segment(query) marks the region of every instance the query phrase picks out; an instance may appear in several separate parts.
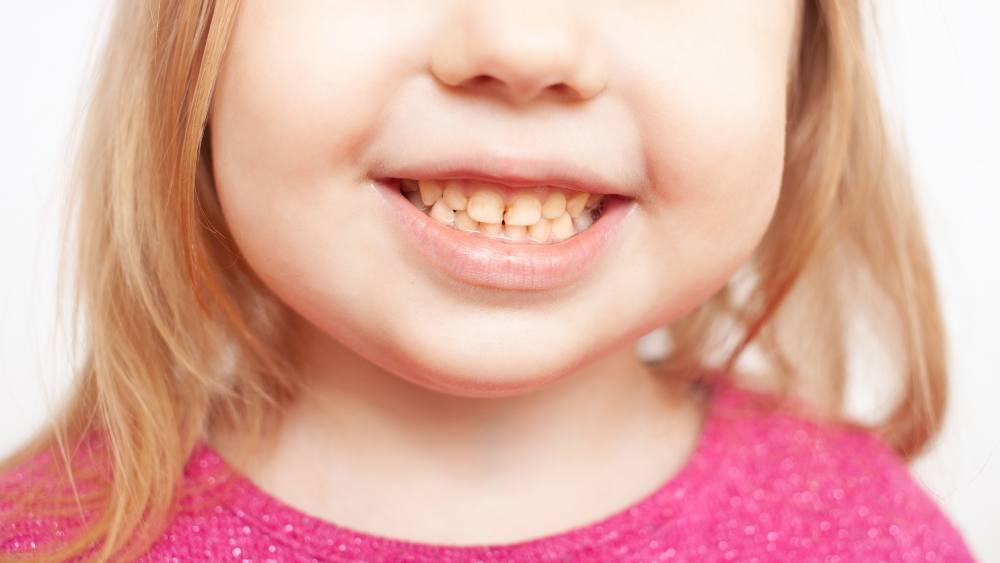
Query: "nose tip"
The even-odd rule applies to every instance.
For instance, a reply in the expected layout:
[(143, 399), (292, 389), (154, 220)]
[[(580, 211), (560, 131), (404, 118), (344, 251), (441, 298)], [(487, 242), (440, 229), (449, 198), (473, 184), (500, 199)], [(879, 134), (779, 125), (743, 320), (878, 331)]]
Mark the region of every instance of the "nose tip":
[(516, 103), (524, 103), (548, 92), (567, 98), (586, 99), (597, 95), (605, 86), (604, 70), (594, 45), (586, 40), (584, 30), (572, 14), (551, 9), (539, 10), (537, 6), (547, 4), (541, 0), (535, 0), (535, 10), (523, 9), (528, 5), (514, 0), (472, 3), (444, 29), (435, 48), (431, 69), (438, 79), (449, 86), (494, 92)]

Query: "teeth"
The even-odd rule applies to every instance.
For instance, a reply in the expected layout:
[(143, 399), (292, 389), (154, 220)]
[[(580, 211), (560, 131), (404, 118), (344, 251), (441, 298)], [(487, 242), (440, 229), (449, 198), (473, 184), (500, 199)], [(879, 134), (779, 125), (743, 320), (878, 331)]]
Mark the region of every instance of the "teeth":
[(517, 194), (512, 198), (510, 203), (504, 216), (504, 223), (517, 226), (527, 226), (537, 223), (541, 217), (541, 202), (534, 196), (530, 194)]
[(454, 222), (454, 211), (445, 204), (444, 200), (438, 200), (433, 205), (429, 213), (432, 218), (441, 223), (447, 225), (452, 225)]
[(437, 181), (429, 180), (421, 180), (419, 183), (419, 190), (422, 202), (427, 206), (432, 206), (437, 200), (441, 198), (443, 190), (441, 183)]
[(503, 227), (503, 232), (506, 237), (512, 240), (522, 240), (527, 237), (527, 227), (519, 225), (505, 224)]
[(503, 196), (498, 192), (489, 188), (477, 191), (469, 198), (467, 206), (467, 211), (472, 218), (482, 223), (494, 223), (499, 225), (503, 218)]
[(558, 242), (569, 238), (589, 228), (603, 209), (604, 195), (573, 191), (547, 186), (516, 189), (486, 182), (461, 180), (422, 180), (400, 179), (400, 191), (414, 206), (428, 214), (436, 222), (463, 231), (508, 241)]
[(454, 217), (454, 223), (456, 227), (463, 231), (472, 232), (478, 231), (479, 227), (479, 224), (476, 220), (472, 219), (466, 211), (456, 211)]
[(542, 218), (536, 223), (528, 227), (529, 236), (534, 240), (538, 242), (546, 242), (549, 237), (551, 229), (551, 219)]
[(550, 236), (555, 240), (560, 241), (570, 237), (576, 232), (573, 224), (573, 220), (566, 212), (557, 218), (552, 220), (552, 224)]
[(467, 199), (459, 182), (451, 181), (444, 186), (442, 198), (449, 208), (455, 211), (465, 210), (467, 205)]
[(573, 225), (577, 232), (584, 230), (593, 224), (593, 220), (592, 216), (588, 213), (583, 213), (579, 217), (572, 219)]
[(488, 236), (493, 237), (500, 237), (503, 231), (502, 226), (498, 223), (480, 223), (479, 228), (481, 232)]
[(554, 219), (562, 215), (565, 210), (566, 204), (566, 197), (562, 192), (552, 191), (546, 199), (541, 212), (542, 216), (548, 219)]
[(573, 218), (578, 218), (584, 209), (587, 201), (590, 194), (583, 192), (578, 192), (569, 198), (566, 203), (566, 212)]

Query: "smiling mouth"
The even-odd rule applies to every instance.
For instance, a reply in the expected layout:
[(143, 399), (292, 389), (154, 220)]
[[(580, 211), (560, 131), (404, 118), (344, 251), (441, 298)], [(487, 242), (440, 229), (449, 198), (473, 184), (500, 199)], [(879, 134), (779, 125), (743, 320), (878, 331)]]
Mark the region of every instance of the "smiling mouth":
[(549, 244), (563, 241), (587, 230), (601, 217), (607, 200), (611, 195), (589, 193), (550, 186), (519, 188), (478, 180), (457, 179), (433, 180), (421, 180), (402, 178), (388, 179), (412, 205), (440, 224), (475, 235), (510, 243)]

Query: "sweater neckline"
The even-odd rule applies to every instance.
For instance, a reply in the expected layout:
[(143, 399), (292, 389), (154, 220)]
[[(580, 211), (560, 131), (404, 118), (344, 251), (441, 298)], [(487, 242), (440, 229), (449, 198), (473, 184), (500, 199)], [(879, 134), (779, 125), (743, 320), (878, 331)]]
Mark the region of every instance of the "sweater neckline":
[(370, 548), (391, 553), (415, 553), (435, 559), (500, 553), (515, 557), (560, 557), (602, 545), (623, 545), (636, 529), (658, 517), (670, 518), (683, 512), (683, 500), (688, 491), (697, 492), (719, 467), (717, 456), (723, 423), (719, 410), (726, 397), (736, 389), (723, 379), (700, 381), (707, 394), (701, 428), (696, 445), (681, 467), (651, 492), (606, 516), (561, 531), (514, 542), (487, 544), (440, 544), (395, 538), (351, 528), (312, 515), (295, 508), (260, 488), (246, 475), (234, 468), (206, 441), (200, 441), (191, 455), (187, 471), (189, 477), (211, 474), (206, 481), (225, 485), (215, 510), (230, 510), (238, 517), (265, 533), (275, 542), (308, 553), (322, 561), (332, 553), (353, 551), (366, 543)]

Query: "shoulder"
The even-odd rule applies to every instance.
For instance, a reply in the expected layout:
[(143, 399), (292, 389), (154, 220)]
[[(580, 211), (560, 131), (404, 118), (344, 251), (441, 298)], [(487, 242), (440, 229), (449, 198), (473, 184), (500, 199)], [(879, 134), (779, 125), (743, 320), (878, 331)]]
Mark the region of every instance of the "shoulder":
[[(74, 505), (73, 485), (69, 483), (56, 450), (45, 450), (16, 461), (0, 474), (0, 555), (24, 554), (43, 550), (65, 540), (72, 531), (79, 528), (86, 520), (86, 512), (82, 513)], [(77, 492), (86, 494), (91, 483), (85, 478), (77, 484)]]
[(800, 544), (839, 546), (851, 553), (873, 557), (882, 553), (898, 553), (930, 561), (937, 557), (947, 560), (972, 560), (960, 534), (928, 491), (915, 480), (905, 463), (878, 434), (860, 425), (822, 423), (809, 418), (795, 401), (784, 406), (774, 406), (768, 394), (726, 384), (721, 386), (714, 406), (728, 451), (725, 471), (728, 482), (741, 483), (738, 487), (759, 509), (785, 515), (784, 529), (771, 535), (772, 540), (782, 539)]
[[(61, 547), (82, 535), (86, 527), (103, 511), (110, 472), (104, 449), (94, 440), (81, 447), (72, 447), (72, 483), (68, 478), (63, 457), (54, 446), (28, 456), (0, 472), (0, 560), (9, 555), (31, 558)], [(169, 513), (162, 536), (152, 543), (147, 555), (155, 558), (166, 546), (176, 553), (177, 545), (190, 546), (192, 541), (177, 541), (177, 536), (189, 529), (211, 531), (229, 520), (220, 517), (219, 506), (225, 499), (226, 483), (229, 476), (219, 458), (210, 456), (201, 445), (190, 457), (179, 480), (177, 503)], [(192, 553), (189, 560), (198, 560), (199, 556)]]

